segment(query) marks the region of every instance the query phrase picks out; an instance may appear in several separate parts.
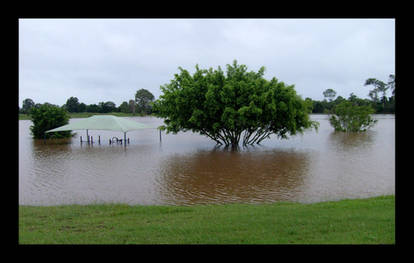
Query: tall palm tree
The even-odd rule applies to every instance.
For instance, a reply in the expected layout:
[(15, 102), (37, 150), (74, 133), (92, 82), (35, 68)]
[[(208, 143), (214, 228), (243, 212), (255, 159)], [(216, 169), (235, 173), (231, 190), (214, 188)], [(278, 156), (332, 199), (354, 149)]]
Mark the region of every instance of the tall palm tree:
[(387, 89), (388, 91), (389, 86), (383, 82), (374, 78), (370, 78), (368, 79), (367, 79), (364, 85), (366, 86), (368, 85), (372, 85), (376, 88), (374, 90), (370, 91), (369, 96), (371, 97), (375, 92), (375, 98), (377, 92), (382, 92), (383, 94), (382, 99), (383, 105), (385, 108), (386, 94)]
[(395, 76), (394, 74), (390, 74), (389, 76), (389, 80), (387, 84), (392, 91), (392, 94), (395, 95)]

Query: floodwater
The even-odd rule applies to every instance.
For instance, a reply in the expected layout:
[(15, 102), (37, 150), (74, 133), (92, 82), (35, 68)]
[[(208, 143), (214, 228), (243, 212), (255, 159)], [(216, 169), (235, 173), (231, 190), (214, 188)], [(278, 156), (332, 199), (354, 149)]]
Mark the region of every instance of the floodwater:
[[(326, 115), (312, 115), (312, 119), (321, 123), (318, 132), (312, 130), (283, 141), (275, 137), (264, 141), (261, 146), (252, 146), (235, 151), (231, 151), (215, 147), (215, 142), (203, 136), (189, 132), (174, 135), (162, 133), (161, 142), (158, 129), (148, 129), (128, 132), (127, 137), (131, 139), (128, 146), (109, 144), (109, 139), (115, 136), (123, 139), (123, 133), (108, 131), (88, 131), (95, 141), (94, 145), (80, 144), (79, 136), (86, 137), (85, 131), (76, 131), (76, 136), (63, 142), (47, 143), (32, 139), (29, 128), (32, 124), (30, 120), (19, 120), (19, 205), (41, 205), (121, 203), (135, 205), (184, 205), (230, 203), (265, 203), (281, 201), (289, 201), (305, 203), (357, 198), (362, 198), (395, 193), (395, 115), (374, 115), (378, 121), (374, 128), (364, 133), (356, 134), (336, 133), (330, 125)], [(156, 127), (162, 124), (162, 120), (154, 117), (135, 117), (130, 119)], [(101, 144), (96, 143), (99, 134), (101, 138)], [(71, 123), (80, 119), (71, 119)]]

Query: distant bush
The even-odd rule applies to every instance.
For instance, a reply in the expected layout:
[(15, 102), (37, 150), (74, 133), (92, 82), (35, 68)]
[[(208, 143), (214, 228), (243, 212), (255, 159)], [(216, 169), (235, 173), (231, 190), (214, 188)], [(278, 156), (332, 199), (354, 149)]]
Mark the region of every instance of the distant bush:
[(33, 124), (30, 128), (32, 134), (34, 139), (53, 138), (64, 138), (71, 137), (71, 131), (67, 131), (48, 133), (44, 133), (48, 130), (56, 128), (65, 125), (69, 123), (69, 116), (66, 110), (54, 105), (44, 104), (37, 108), (32, 108), (30, 114)]
[(377, 121), (370, 116), (376, 111), (372, 107), (363, 105), (364, 106), (359, 106), (354, 104), (349, 101), (344, 101), (334, 107), (333, 112), (329, 120), (331, 125), (334, 127), (335, 131), (350, 132), (356, 132), (365, 131), (373, 126)]

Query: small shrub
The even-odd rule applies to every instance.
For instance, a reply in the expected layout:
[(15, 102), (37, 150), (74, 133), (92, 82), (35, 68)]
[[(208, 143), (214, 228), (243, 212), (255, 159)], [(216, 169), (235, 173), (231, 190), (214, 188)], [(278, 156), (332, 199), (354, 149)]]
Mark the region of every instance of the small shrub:
[(48, 133), (44, 133), (48, 130), (56, 128), (69, 123), (69, 116), (66, 111), (57, 106), (53, 105), (44, 104), (39, 107), (31, 110), (30, 114), (33, 124), (30, 128), (32, 134), (34, 139), (53, 138), (67, 138), (72, 136), (71, 131), (67, 131)]
[(350, 132), (358, 132), (365, 131), (370, 128), (376, 124), (377, 120), (375, 120), (370, 116), (376, 111), (369, 106), (361, 106), (355, 105), (348, 101), (344, 101), (339, 104), (333, 109), (333, 114), (329, 117), (330, 124), (334, 127), (335, 131)]

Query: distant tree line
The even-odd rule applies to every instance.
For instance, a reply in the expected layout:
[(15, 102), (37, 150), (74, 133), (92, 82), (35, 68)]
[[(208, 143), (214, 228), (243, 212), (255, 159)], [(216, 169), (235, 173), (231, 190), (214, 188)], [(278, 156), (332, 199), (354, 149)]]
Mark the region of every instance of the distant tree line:
[[(352, 92), (347, 99), (341, 96), (336, 97), (336, 91), (332, 89), (328, 89), (323, 92), (325, 99), (321, 101), (317, 100), (313, 100), (310, 98), (306, 98), (305, 101), (312, 109), (312, 113), (331, 113), (336, 106), (345, 101), (350, 101), (353, 105), (364, 106), (370, 106), (376, 114), (391, 113), (395, 113), (395, 75), (390, 73), (388, 83), (372, 78), (367, 79), (363, 86), (374, 87), (368, 93), (369, 99), (363, 99), (358, 97)], [(38, 108), (43, 105), (57, 106), (62, 108), (71, 113), (81, 112), (98, 113), (121, 112), (145, 115), (154, 113), (154, 95), (146, 89), (140, 89), (135, 93), (135, 98), (128, 101), (124, 101), (117, 107), (115, 103), (111, 101), (101, 102), (97, 104), (91, 104), (87, 105), (79, 100), (77, 97), (70, 97), (63, 106), (53, 105), (47, 102), (43, 104), (35, 103), (32, 99), (28, 98), (23, 101), (22, 108), (18, 109), (20, 113), (30, 114), (31, 108)], [(391, 96), (387, 96), (387, 90), (391, 90)]]
[[(395, 75), (390, 73), (388, 83), (372, 78), (367, 79), (363, 86), (373, 87), (373, 89), (369, 90), (368, 95), (371, 99), (363, 99), (358, 97), (352, 92), (347, 99), (341, 96), (336, 97), (336, 91), (332, 89), (328, 89), (323, 92), (325, 99), (321, 101), (315, 100), (310, 99), (312, 98), (306, 98), (305, 101), (307, 101), (309, 105), (312, 105), (312, 113), (331, 113), (334, 108), (341, 103), (345, 101), (350, 101), (353, 105), (362, 106), (369, 106), (373, 109), (375, 114), (395, 113)], [(391, 96), (387, 97), (387, 92), (389, 89), (391, 92)]]
[(79, 101), (78, 97), (70, 97), (62, 106), (51, 104), (47, 102), (43, 104), (35, 103), (32, 99), (28, 98), (23, 101), (22, 108), (19, 108), (19, 113), (27, 114), (31, 113), (32, 109), (38, 109), (43, 105), (56, 106), (66, 110), (70, 113), (80, 113), (84, 112), (93, 113), (103, 113), (118, 112), (138, 114), (145, 115), (153, 113), (153, 109), (154, 95), (146, 89), (140, 89), (135, 93), (135, 98), (128, 101), (124, 101), (117, 107), (115, 103), (111, 101), (101, 102), (97, 104), (91, 104), (87, 105), (84, 103)]

